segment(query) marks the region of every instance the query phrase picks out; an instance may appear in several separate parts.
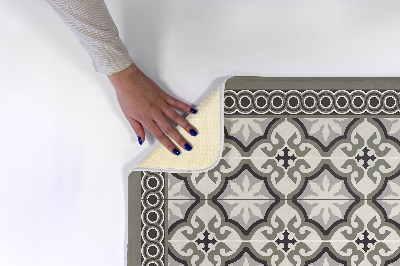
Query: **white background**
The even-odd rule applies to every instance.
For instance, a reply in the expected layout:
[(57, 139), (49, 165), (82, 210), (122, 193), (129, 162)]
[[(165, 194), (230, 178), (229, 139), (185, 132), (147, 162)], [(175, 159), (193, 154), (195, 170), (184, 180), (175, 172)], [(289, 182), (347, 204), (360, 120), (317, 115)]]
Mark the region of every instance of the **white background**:
[[(89, 56), (72, 33), (46, 1), (0, 0), (0, 258), (0, 265), (63, 265), (126, 265), (127, 225), (127, 177), (136, 165), (156, 144), (155, 139), (146, 131), (146, 141), (143, 146), (138, 145), (136, 135), (121, 111), (112, 86), (105, 75), (95, 72)], [(400, 76), (400, 1), (315, 1), (163, 0), (106, 0), (106, 4), (135, 63), (165, 91), (195, 106), (226, 76), (238, 75), (290, 77), (312, 76)]]

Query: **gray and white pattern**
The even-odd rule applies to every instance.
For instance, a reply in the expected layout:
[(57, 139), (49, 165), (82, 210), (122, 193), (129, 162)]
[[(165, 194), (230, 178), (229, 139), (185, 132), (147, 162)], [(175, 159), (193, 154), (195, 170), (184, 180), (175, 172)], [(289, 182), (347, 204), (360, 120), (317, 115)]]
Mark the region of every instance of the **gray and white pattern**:
[(58, 15), (62, 18), (64, 22), (77, 37), (79, 41), (86, 50), (91, 58), (95, 71), (108, 75), (117, 73), (127, 68), (134, 62), (119, 36), (119, 32), (109, 12), (104, 0), (47, 0)]
[[(400, 139), (398, 135), (400, 123), (398, 100), (392, 100), (399, 92), (381, 89), (374, 94), (383, 96), (381, 100), (372, 100), (368, 91), (359, 91), (365, 98), (353, 101), (355, 106), (348, 105), (346, 110), (342, 108), (346, 102), (337, 99), (337, 114), (327, 114), (324, 108), (327, 102), (320, 97), (321, 108), (313, 108), (317, 102), (306, 100), (293, 115), (289, 100), (276, 101), (269, 99), (272, 104), (262, 110), (257, 100), (273, 91), (261, 88), (257, 89), (224, 89), (224, 145), (221, 158), (216, 166), (206, 172), (194, 173), (169, 173), (144, 171), (134, 178), (141, 178), (143, 187), (142, 200), (142, 254), (141, 263), (131, 265), (157, 265), (236, 266), (240, 265), (255, 266), (261, 265), (276, 266), (350, 266), (400, 265)], [(322, 96), (321, 89), (307, 90), (308, 99)], [(341, 97), (351, 98), (356, 93), (351, 89), (341, 91)], [(163, 237), (155, 241), (152, 233), (146, 233), (151, 226)], [(154, 178), (154, 186), (146, 185), (149, 177)], [(291, 94), (305, 94), (303, 90), (292, 90)], [(359, 113), (363, 102), (371, 104)], [(246, 101), (243, 95), (253, 95)], [(387, 103), (378, 107), (379, 102)]]

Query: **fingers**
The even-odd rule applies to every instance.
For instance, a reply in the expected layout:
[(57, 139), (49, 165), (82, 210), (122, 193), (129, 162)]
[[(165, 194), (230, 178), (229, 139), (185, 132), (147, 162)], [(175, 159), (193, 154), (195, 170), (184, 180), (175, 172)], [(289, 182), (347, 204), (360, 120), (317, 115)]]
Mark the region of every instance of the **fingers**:
[(126, 117), (129, 122), (131, 126), (134, 130), (136, 134), (138, 137), (138, 141), (141, 146), (144, 141), (145, 141), (145, 132), (143, 127), (142, 124), (128, 116), (126, 116)]
[(176, 144), (189, 151), (193, 148), (191, 146), (165, 116), (169, 117), (173, 121), (184, 129), (193, 136), (197, 136), (197, 132), (192, 125), (172, 108), (173, 107), (186, 111), (186, 112), (197, 113), (197, 110), (193, 108), (189, 105), (167, 94), (163, 94), (165, 95), (164, 101), (165, 100), (164, 104), (159, 104), (157, 108), (153, 106), (146, 114), (153, 118), (139, 121), (127, 115), (125, 115), (131, 126), (138, 137), (138, 141), (141, 146), (145, 139), (145, 132), (143, 126), (145, 126), (156, 139), (172, 153), (176, 155), (180, 154), (179, 150), (171, 140), (172, 138), (176, 143)]
[[(178, 131), (166, 118), (163, 114), (159, 116), (157, 121), (156, 122), (164, 131), (167, 135), (168, 135), (180, 146), (189, 151), (193, 148), (192, 147)], [(172, 108), (171, 107), (167, 107), (167, 108), (172, 110)], [(189, 126), (190, 128), (190, 123)]]
[[(176, 155), (180, 155), (180, 152), (172, 142), (165, 134), (161, 129), (159, 125), (153, 120), (149, 120), (145, 125), (148, 130), (152, 133), (154, 137), (172, 153)], [(173, 129), (177, 130), (167, 121), (167, 123), (166, 123), (164, 121), (160, 123), (162, 123), (166, 129), (162, 128), (167, 132), (167, 135), (169, 131), (173, 135)], [(161, 116), (158, 116), (158, 121), (163, 120), (159, 118), (164, 116), (163, 115), (159, 115)], [(169, 126), (167, 125), (166, 124), (169, 124)], [(164, 120), (166, 120), (165, 117)]]
[[(174, 144), (167, 136), (167, 135), (171, 137), (178, 145), (189, 151), (193, 148), (183, 137), (178, 131), (166, 118), (162, 112), (159, 113), (161, 114), (155, 117), (157, 121), (149, 120), (145, 125), (146, 127), (154, 136), (163, 145), (172, 153), (176, 155), (180, 155), (180, 152)], [(194, 130), (190, 123), (169, 106), (165, 106), (164, 109), (165, 114), (169, 117), (176, 123), (180, 125), (185, 129), (192, 135), (196, 135), (198, 133), (193, 134)], [(128, 116), (125, 116), (138, 137), (138, 141), (141, 146), (145, 139), (145, 132), (143, 127), (141, 123), (134, 119)]]
[(191, 113), (189, 112), (196, 114), (197, 112), (197, 110), (189, 105), (175, 98), (168, 94), (166, 94), (166, 102), (172, 106), (185, 111), (188, 113)]
[[(197, 134), (197, 132), (191, 124), (184, 118), (179, 114), (172, 108), (169, 106), (165, 106), (162, 110), (167, 117), (168, 117), (177, 124), (179, 125), (189, 133), (192, 135), (196, 136)], [(172, 135), (171, 137), (178, 143), (179, 143)]]

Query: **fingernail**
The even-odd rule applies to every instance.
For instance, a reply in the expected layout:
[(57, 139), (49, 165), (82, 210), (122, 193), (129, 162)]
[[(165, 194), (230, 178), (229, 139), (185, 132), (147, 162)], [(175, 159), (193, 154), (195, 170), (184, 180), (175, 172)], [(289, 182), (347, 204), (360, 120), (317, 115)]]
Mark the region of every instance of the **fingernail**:
[(189, 151), (193, 148), (191, 147), (187, 142), (184, 146), (185, 149)]
[(180, 153), (178, 149), (176, 148), (174, 148), (173, 151), (174, 154), (179, 155)]
[(198, 111), (193, 108), (190, 108), (190, 112), (196, 114), (197, 112)]
[(142, 140), (140, 136), (138, 136), (138, 141), (141, 146), (142, 144)]
[(189, 131), (192, 136), (196, 136), (197, 134), (197, 133), (194, 129), (190, 129)]

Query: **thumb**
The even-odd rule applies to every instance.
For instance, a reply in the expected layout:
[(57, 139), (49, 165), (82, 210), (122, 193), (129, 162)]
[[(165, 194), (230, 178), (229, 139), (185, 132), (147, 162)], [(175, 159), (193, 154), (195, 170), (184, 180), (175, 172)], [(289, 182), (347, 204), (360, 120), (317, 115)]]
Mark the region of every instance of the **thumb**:
[(131, 117), (127, 116), (127, 118), (131, 126), (135, 132), (138, 137), (138, 141), (141, 146), (144, 141), (145, 141), (145, 132), (143, 127), (141, 123), (136, 120), (132, 119)]

